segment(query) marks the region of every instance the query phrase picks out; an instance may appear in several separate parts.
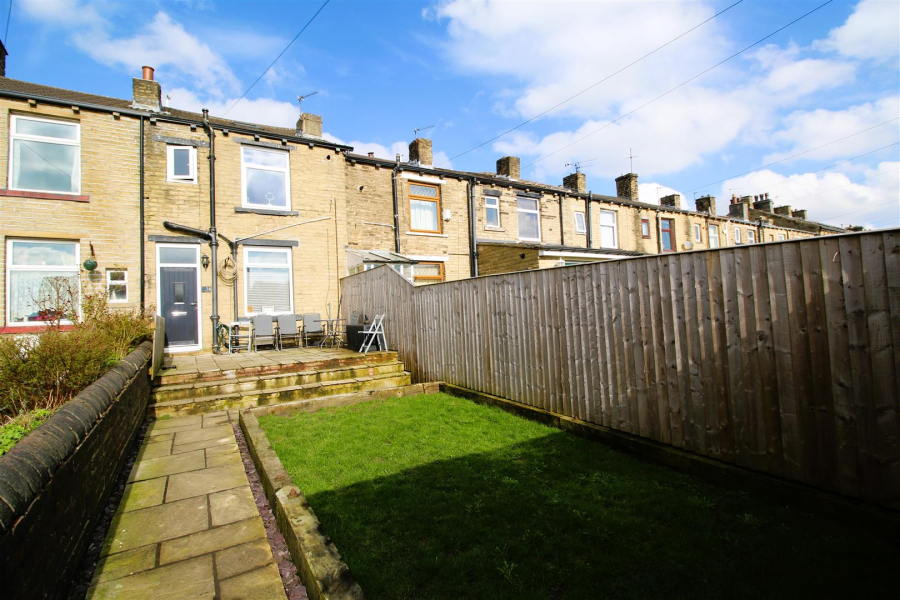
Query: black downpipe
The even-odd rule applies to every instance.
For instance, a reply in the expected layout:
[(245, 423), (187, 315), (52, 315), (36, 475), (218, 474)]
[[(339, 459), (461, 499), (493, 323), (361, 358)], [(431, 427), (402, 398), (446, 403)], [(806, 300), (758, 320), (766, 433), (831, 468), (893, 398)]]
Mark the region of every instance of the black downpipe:
[(142, 312), (145, 308), (146, 291), (145, 288), (145, 209), (144, 186), (144, 117), (140, 116), (139, 120), (140, 128), (139, 155), (139, 221), (140, 239), (139, 246), (140, 266), (139, 270), (140, 292), (140, 307)]
[(395, 245), (395, 252), (399, 255), (401, 252), (400, 232), (399, 223), (399, 209), (398, 192), (397, 177), (399, 169), (399, 159), (398, 163), (393, 170), (392, 181), (393, 218)]
[(215, 133), (209, 121), (208, 109), (204, 108), (202, 112), (204, 124), (208, 134), (209, 142), (210, 198), (210, 218), (209, 239), (212, 269), (212, 282), (211, 291), (212, 313), (210, 317), (212, 324), (212, 335), (214, 350), (218, 350), (217, 345), (216, 333), (219, 322), (218, 305), (218, 270), (217, 253), (218, 243), (216, 227), (215, 174)]
[(587, 248), (590, 249), (592, 248), (592, 229), (591, 212), (592, 192), (589, 192), (588, 197), (585, 202), (585, 206), (586, 234), (586, 238)]
[(659, 209), (656, 209), (656, 220), (657, 242), (658, 250), (657, 254), (663, 254), (663, 248), (661, 238), (661, 217)]
[(472, 178), (468, 184), (468, 202), (469, 224), (469, 244), (470, 266), (470, 277), (478, 277), (477, 247), (476, 236), (476, 204), (475, 199), (477, 179)]
[(565, 247), (564, 226), (564, 220), (563, 195), (559, 193), (558, 198), (559, 207), (560, 229), (560, 244)]

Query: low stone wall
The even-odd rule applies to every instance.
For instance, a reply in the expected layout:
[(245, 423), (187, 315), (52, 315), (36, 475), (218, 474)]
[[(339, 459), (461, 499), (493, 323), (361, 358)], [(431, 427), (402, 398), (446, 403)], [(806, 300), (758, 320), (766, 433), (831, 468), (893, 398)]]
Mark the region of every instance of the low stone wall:
[(149, 365), (152, 345), (145, 342), (0, 458), (0, 589), (6, 598), (57, 598), (66, 594), (69, 581), (79, 562), (145, 415), (150, 395)]

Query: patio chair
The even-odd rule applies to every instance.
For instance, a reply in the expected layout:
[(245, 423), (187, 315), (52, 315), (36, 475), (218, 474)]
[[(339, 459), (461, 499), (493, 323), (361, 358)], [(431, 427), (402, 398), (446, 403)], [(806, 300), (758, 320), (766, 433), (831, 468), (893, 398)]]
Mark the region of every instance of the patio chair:
[(270, 345), (277, 350), (277, 339), (274, 332), (272, 318), (270, 315), (257, 315), (252, 317), (252, 346), (254, 351), (258, 351), (259, 344)]
[(384, 332), (383, 321), (386, 314), (381, 314), (374, 317), (371, 325), (363, 330), (364, 340), (359, 353), (367, 353), (370, 349), (373, 343), (377, 343), (378, 350), (382, 351), (387, 350), (387, 346)]
[(319, 313), (308, 313), (303, 315), (303, 336), (305, 345), (309, 346), (309, 337), (317, 335), (323, 335), (324, 331)]
[(247, 327), (247, 322), (240, 320), (228, 326), (228, 345), (229, 353), (236, 353), (242, 350), (251, 351), (251, 333), (249, 329), (245, 329), (246, 333), (241, 333), (241, 326)]
[(292, 339), (296, 341), (298, 349), (302, 344), (302, 339), (297, 327), (297, 322), (296, 315), (292, 314), (277, 315), (278, 331), (277, 335), (279, 349), (284, 349), (283, 341)]

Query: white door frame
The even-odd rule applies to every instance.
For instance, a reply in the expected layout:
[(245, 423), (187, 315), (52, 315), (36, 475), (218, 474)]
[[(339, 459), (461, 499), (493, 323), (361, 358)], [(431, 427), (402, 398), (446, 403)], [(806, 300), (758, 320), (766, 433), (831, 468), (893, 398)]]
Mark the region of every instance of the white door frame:
[[(202, 338), (202, 292), (200, 272), (201, 268), (200, 259), (201, 243), (161, 243), (157, 242), (156, 247), (156, 312), (160, 317), (164, 316), (160, 313), (161, 301), (161, 267), (195, 267), (197, 275), (197, 344), (192, 345), (166, 346), (164, 350), (169, 353), (192, 352), (202, 350), (203, 343)], [(190, 247), (195, 250), (195, 263), (160, 263), (160, 248), (184, 248)]]

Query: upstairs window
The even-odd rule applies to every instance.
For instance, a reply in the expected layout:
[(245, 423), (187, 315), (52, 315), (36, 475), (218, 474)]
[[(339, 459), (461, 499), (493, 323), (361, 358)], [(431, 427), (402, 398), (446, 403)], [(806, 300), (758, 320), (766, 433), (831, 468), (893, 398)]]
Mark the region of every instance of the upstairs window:
[(742, 245), (741, 229), (737, 227), (735, 227), (734, 232), (734, 237), (735, 245)]
[(650, 228), (650, 221), (646, 219), (641, 219), (641, 233), (643, 239), (648, 239), (651, 237)]
[(80, 125), (76, 123), (46, 119), (13, 115), (11, 119), (10, 134), (9, 187), (16, 190), (71, 194), (80, 194)]
[(499, 197), (493, 196), (485, 196), (485, 228), (500, 228), (500, 220)]
[(7, 270), (8, 276), (6, 294), (7, 324), (11, 326), (35, 325), (58, 320), (68, 324), (72, 321), (61, 319), (65, 314), (58, 314), (59, 310), (73, 314), (79, 310), (79, 248), (76, 242), (9, 239), (7, 243)]
[(756, 242), (755, 235), (755, 231), (751, 230), (750, 228), (747, 232), (747, 242), (748, 244), (752, 244)]
[(520, 240), (533, 241), (540, 241), (540, 217), (539, 204), (538, 200), (520, 197), (517, 199), (517, 207), (519, 238)]
[(576, 233), (581, 234), (586, 234), (585, 212), (576, 211), (574, 214), (575, 222), (575, 229)]
[(409, 190), (410, 204), (410, 230), (415, 232), (436, 233), (441, 233), (440, 206), (440, 190), (438, 186), (411, 182)]
[(674, 221), (673, 219), (661, 219), (661, 239), (663, 252), (675, 252), (675, 244)]
[(250, 316), (260, 314), (286, 314), (293, 313), (293, 296), (291, 250), (286, 248), (258, 247), (244, 246), (244, 286), (246, 314)]
[(617, 221), (617, 214), (615, 211), (599, 210), (600, 230), (600, 245), (604, 248), (618, 248)]
[(178, 182), (196, 183), (196, 149), (191, 146), (167, 146), (167, 181)]
[(107, 297), (109, 303), (123, 303), (128, 301), (128, 282), (126, 270), (108, 270), (106, 273)]
[(242, 147), (242, 188), (243, 206), (250, 208), (259, 208), (281, 210), (290, 210), (290, 192), (289, 159), (288, 152), (248, 147)]
[(777, 240), (780, 241), (785, 241), (786, 239), (786, 238), (785, 234), (781, 233), (777, 235)]
[(710, 224), (708, 227), (709, 248), (719, 248), (719, 230), (718, 225)]
[(694, 241), (697, 242), (702, 242), (702, 236), (701, 225), (696, 223), (694, 225), (693, 223), (694, 237)]

